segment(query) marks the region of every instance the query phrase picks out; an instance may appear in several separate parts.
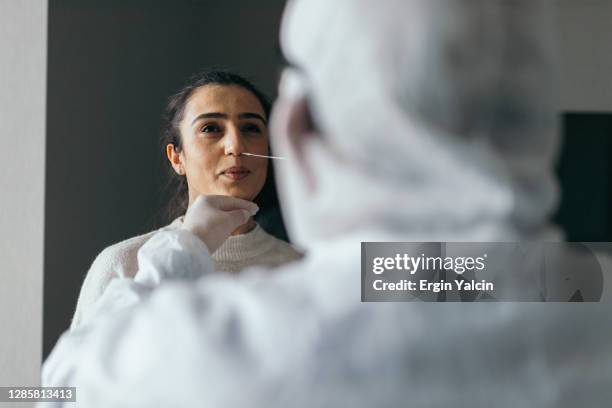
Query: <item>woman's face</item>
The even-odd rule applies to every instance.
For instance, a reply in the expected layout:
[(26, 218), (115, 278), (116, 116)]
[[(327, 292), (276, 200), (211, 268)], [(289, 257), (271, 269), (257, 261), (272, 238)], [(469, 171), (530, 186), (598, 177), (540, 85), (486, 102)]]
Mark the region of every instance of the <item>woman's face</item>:
[(177, 172), (186, 175), (189, 191), (189, 204), (200, 194), (215, 194), (232, 196), (252, 201), (262, 189), (266, 179), (268, 159), (241, 155), (245, 152), (268, 156), (268, 136), (267, 119), (262, 106), (256, 96), (242, 87), (233, 85), (207, 85), (195, 90), (185, 106), (183, 118), (179, 126), (182, 139), (182, 150), (178, 153), (168, 144), (167, 149), (168, 158)]

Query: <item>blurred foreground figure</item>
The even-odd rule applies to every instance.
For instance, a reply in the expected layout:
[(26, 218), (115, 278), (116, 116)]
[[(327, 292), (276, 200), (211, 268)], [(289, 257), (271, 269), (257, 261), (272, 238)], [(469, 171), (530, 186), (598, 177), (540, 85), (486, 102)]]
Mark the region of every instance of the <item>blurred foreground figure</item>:
[(44, 367), (43, 384), (77, 386), (77, 399), (83, 407), (492, 407), (594, 407), (607, 405), (612, 393), (612, 319), (604, 305), (491, 303), (469, 304), (399, 303), (360, 303), (360, 241), (504, 241), (561, 239), (559, 232), (547, 222), (559, 195), (553, 173), (557, 142), (551, 1), (439, 0), (307, 0), (290, 2), (285, 14), (281, 34), (282, 47), (291, 66), (283, 75), (272, 124), (274, 153), (289, 158), (279, 165), (277, 181), (291, 239), (308, 251), (305, 259), (272, 272), (255, 268), (237, 277), (214, 273), (209, 254), (223, 239), (224, 230), (211, 220), (217, 216), (213, 204), (205, 202), (186, 216), (190, 228), (159, 233), (141, 249), (135, 280), (113, 280), (84, 326), (62, 337)]

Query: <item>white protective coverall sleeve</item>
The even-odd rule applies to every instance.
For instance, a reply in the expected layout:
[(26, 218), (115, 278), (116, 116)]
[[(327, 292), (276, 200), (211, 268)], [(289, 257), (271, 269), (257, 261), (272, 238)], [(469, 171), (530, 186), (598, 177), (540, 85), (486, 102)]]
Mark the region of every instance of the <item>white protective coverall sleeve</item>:
[[(95, 306), (88, 320), (76, 331), (64, 333), (43, 367), (43, 386), (75, 386), (96, 383), (96, 388), (103, 391), (98, 395), (85, 394), (81, 399), (77, 391), (77, 400), (80, 406), (157, 406), (163, 394), (175, 394), (159, 388), (151, 388), (149, 396), (134, 392), (134, 400), (129, 401), (129, 394), (118, 390), (121, 386), (128, 389), (147, 379), (147, 371), (162, 360), (166, 361), (169, 356), (157, 355), (153, 350), (173, 349), (173, 344), (151, 346), (141, 340), (151, 336), (152, 343), (161, 342), (174, 338), (188, 343), (190, 333), (175, 332), (184, 329), (184, 324), (180, 329), (174, 325), (177, 314), (189, 319), (193, 300), (187, 292), (188, 287), (200, 277), (213, 271), (213, 264), (207, 246), (191, 232), (182, 229), (157, 233), (138, 253), (139, 270), (134, 279), (117, 279), (113, 280)], [(155, 310), (153, 314), (142, 313), (142, 309)], [(176, 337), (167, 335), (168, 331), (174, 331)], [(122, 401), (115, 401), (119, 396)]]

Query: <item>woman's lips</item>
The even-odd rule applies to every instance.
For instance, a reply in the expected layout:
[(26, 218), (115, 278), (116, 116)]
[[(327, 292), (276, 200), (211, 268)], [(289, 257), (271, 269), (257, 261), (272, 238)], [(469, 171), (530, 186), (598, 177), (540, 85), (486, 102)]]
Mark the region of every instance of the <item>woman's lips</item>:
[(230, 179), (235, 181), (240, 180), (246, 177), (250, 174), (249, 170), (243, 167), (231, 167), (233, 168), (229, 168), (222, 172), (222, 175)]

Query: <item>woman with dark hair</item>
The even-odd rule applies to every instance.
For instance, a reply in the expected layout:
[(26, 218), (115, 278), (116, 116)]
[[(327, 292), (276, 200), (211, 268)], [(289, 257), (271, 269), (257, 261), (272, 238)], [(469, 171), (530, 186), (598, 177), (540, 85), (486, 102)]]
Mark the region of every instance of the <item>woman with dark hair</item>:
[[(183, 221), (183, 215), (192, 202), (200, 195), (223, 195), (254, 201), (264, 187), (270, 170), (267, 158), (258, 156), (269, 156), (268, 120), (270, 104), (262, 93), (247, 80), (233, 73), (222, 71), (212, 71), (197, 75), (182, 89), (170, 98), (166, 111), (166, 124), (161, 138), (170, 167), (172, 188), (176, 188), (168, 206), (168, 214), (173, 221), (162, 229), (180, 228)], [(216, 271), (237, 272), (249, 266), (275, 267), (301, 258), (301, 254), (289, 244), (272, 236), (262, 229), (252, 218), (236, 229), (233, 233), (212, 255)], [(137, 271), (137, 251), (158, 230), (117, 243), (103, 250), (94, 261), (82, 286), (71, 328), (79, 326), (95, 302), (114, 277), (133, 278)]]

